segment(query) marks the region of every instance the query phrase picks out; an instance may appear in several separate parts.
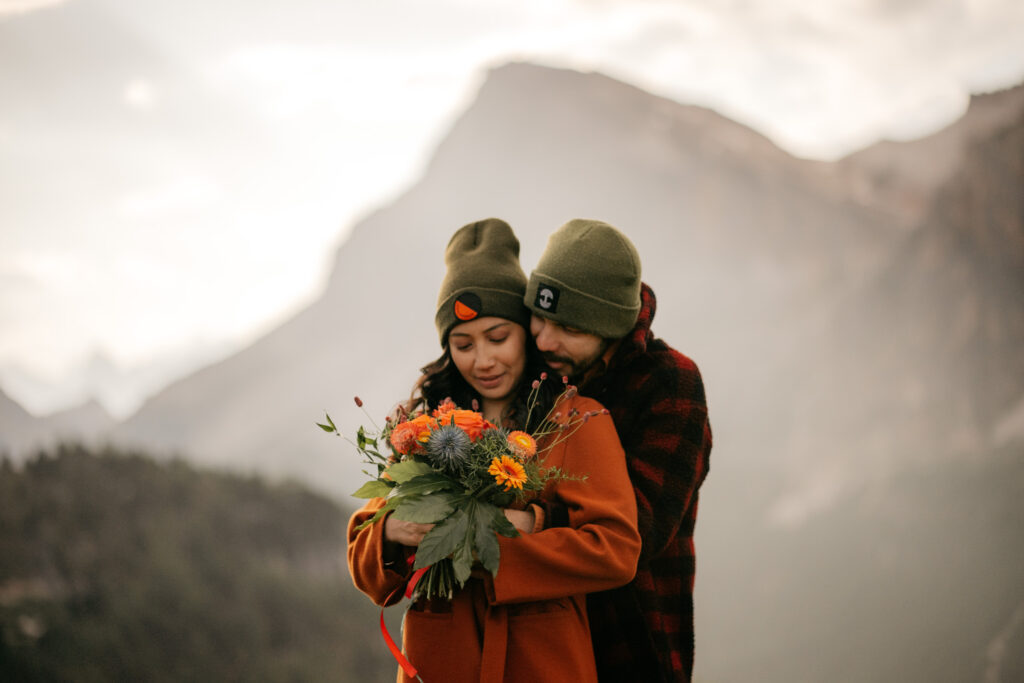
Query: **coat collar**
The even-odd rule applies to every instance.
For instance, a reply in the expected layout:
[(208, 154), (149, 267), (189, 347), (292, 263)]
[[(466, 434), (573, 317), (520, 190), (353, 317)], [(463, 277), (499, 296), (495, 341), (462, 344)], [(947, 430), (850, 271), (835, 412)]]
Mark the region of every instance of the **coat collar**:
[(656, 309), (656, 300), (653, 290), (645, 283), (641, 283), (641, 308), (636, 322), (632, 330), (623, 337), (617, 341), (617, 346), (611, 356), (607, 355), (600, 360), (600, 368), (595, 372), (588, 374), (581, 384), (593, 386), (601, 383), (601, 377), (607, 372), (625, 364), (634, 358), (646, 352), (648, 343), (653, 337), (651, 330), (651, 325)]
[(610, 363), (612, 367), (621, 362), (625, 362), (636, 356), (646, 352), (648, 343), (653, 337), (651, 326), (656, 310), (656, 297), (651, 287), (645, 283), (641, 283), (641, 308), (636, 322), (633, 328), (622, 340), (620, 347)]

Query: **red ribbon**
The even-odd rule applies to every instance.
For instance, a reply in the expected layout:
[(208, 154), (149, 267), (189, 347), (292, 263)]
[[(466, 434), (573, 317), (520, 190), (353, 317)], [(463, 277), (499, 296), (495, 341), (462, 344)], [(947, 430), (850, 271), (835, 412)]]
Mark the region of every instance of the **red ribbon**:
[[(405, 593), (405, 598), (411, 598), (416, 585), (425, 572), (430, 568), (428, 567), (424, 567), (414, 572), (409, 581), (406, 588)], [(413, 559), (411, 556), (410, 561)]]
[[(380, 626), (383, 638), (392, 654), (400, 666), (410, 678), (416, 678), (422, 682), (417, 670), (404, 655), (391, 636), (387, 629), (384, 618), (384, 607), (381, 607)], [(405, 597), (410, 598), (417, 583), (428, 568), (421, 568), (413, 573), (405, 589)], [(385, 606), (397, 592), (401, 590), (401, 585), (388, 596), (385, 602)], [(410, 566), (414, 563), (415, 555), (411, 555), (407, 561)]]
[(400, 666), (410, 678), (418, 678), (418, 673), (416, 668), (411, 664), (398, 647), (388, 632), (384, 619), (384, 609), (382, 607), (380, 617), (380, 626), (383, 637), (394, 658), (396, 659)]

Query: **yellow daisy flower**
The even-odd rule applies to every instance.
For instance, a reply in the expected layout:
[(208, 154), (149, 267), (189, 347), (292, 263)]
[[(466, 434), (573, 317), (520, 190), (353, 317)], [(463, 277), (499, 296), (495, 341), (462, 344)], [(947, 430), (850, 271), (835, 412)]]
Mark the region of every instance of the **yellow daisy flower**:
[(497, 484), (504, 485), (506, 491), (513, 487), (522, 490), (523, 484), (527, 481), (527, 477), (524, 467), (509, 456), (501, 456), (501, 458), (494, 458), (487, 472), (495, 477)]

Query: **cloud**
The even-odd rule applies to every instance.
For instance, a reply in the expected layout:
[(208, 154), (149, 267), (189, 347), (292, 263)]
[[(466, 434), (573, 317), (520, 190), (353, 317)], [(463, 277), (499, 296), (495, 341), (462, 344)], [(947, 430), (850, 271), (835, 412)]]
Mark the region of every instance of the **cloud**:
[(833, 160), (882, 138), (905, 139), (924, 136), (952, 122), (963, 113), (972, 90), (1015, 85), (1024, 79), (1024, 41), (1019, 41), (1019, 27), (1024, 24), (1024, 4), (1014, 0), (962, 0), (951, 2), (856, 0), (810, 3), (799, 0), (755, 0), (743, 3), (710, 1), (681, 3), (656, 0), (608, 1), (578, 4), (581, 19), (565, 41), (549, 43), (546, 53), (583, 67), (603, 71), (675, 100), (708, 106), (771, 137), (776, 143), (799, 156)]
[[(430, 4), (385, 0), (380, 3), (268, 2), (238, 26), (238, 16), (250, 6), (241, 0), (163, 4), (142, 0), (77, 4), (76, 9), (115, 17), (132, 41), (96, 50), (93, 68), (82, 70), (68, 51), (53, 52), (54, 70), (27, 49), (4, 69), (55, 104), (43, 107), (23, 96), (25, 117), (0, 121), (0, 155), (9, 197), (0, 260), (0, 311), (42, 312), (37, 323), (17, 325), (23, 355), (44, 351), (52, 363), (86, 338), (124, 357), (141, 358), (145, 348), (205, 335), (214, 340), (254, 333), (313, 290), (326, 265), (311, 260), (337, 241), (339, 227), (400, 190), (414, 178), (489, 66), (516, 59), (602, 72), (682, 103), (704, 105), (753, 128), (800, 157), (836, 158), (884, 137), (909, 140), (952, 122), (964, 110), (972, 91), (1005, 87), (1024, 79), (1024, 3), (1019, 0), (689, 0), (443, 0)], [(835, 495), (834, 482), (825, 478), (778, 505), (774, 520), (794, 524)], [(13, 274), (2, 270), (5, 253), (41, 245), (45, 239), (78, 250), (80, 261), (35, 261)], [(60, 4), (58, 0), (0, 0), (0, 19)], [(84, 120), (79, 106), (82, 93), (104, 99)], [(299, 247), (282, 258), (283, 225)], [(268, 287), (255, 297), (239, 290), (239, 281)], [(37, 284), (30, 295), (12, 299), (29, 277)], [(159, 67), (187, 67), (175, 81)], [(51, 341), (44, 349), (28, 332)], [(67, 164), (69, 153), (89, 163)], [(153, 115), (126, 117), (126, 109)], [(223, 275), (229, 257), (234, 278)], [(11, 336), (0, 345), (15, 352)]]
[(62, 4), (67, 0), (0, 0), (0, 21), (4, 16), (23, 14), (46, 8), (55, 5)]
[(833, 507), (848, 491), (849, 474), (842, 471), (840, 464), (834, 464), (827, 467), (823, 466), (816, 471), (805, 474), (804, 480), (798, 487), (782, 494), (768, 509), (766, 521), (769, 526), (789, 530), (796, 529)]
[(217, 183), (203, 176), (184, 176), (164, 184), (151, 187), (131, 193), (121, 198), (117, 206), (119, 215), (131, 219), (142, 219), (174, 212), (195, 210), (212, 204), (222, 195)]
[(155, 84), (148, 80), (141, 78), (136, 78), (125, 84), (122, 94), (122, 99), (126, 105), (134, 109), (143, 110), (149, 110), (153, 108), (158, 104), (160, 97), (160, 93)]

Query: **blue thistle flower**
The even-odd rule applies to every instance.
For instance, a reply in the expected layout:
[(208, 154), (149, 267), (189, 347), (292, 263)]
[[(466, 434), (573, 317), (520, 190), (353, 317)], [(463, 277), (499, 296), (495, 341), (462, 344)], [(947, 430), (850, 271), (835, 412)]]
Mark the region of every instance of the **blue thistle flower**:
[(462, 429), (454, 425), (443, 425), (432, 432), (426, 445), (426, 450), (434, 465), (443, 471), (451, 475), (457, 475), (467, 463), (471, 448), (471, 439)]

